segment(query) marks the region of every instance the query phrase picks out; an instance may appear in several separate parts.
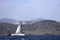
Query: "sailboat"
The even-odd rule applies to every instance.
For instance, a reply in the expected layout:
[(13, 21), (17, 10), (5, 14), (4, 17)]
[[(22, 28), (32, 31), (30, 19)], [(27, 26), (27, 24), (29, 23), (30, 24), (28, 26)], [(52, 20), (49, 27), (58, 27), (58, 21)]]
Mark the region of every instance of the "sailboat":
[(11, 34), (11, 36), (25, 36), (25, 34), (21, 33), (21, 27), (22, 23), (20, 23), (20, 25), (19, 23), (16, 31), (15, 34)]

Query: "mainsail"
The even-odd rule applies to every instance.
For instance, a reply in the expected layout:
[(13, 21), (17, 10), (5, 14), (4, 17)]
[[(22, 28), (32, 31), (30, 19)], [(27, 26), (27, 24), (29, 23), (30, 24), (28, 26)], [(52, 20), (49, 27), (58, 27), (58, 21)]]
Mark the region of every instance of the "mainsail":
[(17, 34), (21, 33), (21, 26), (19, 24), (15, 33)]

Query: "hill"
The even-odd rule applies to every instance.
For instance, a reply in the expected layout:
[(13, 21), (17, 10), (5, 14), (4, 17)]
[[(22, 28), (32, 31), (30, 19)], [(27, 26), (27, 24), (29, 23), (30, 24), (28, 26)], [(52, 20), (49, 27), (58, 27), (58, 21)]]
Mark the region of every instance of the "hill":
[(39, 34), (37, 35), (46, 34), (60, 34), (60, 23), (53, 20), (41, 20), (43, 21), (39, 21), (32, 24), (29, 24), (23, 25), (23, 30), (25, 34), (31, 34), (35, 35)]
[(17, 27), (18, 26), (13, 24), (7, 23), (0, 23), (0, 35), (7, 35), (8, 33), (8, 31), (9, 29), (11, 34), (15, 33)]
[[(22, 25), (22, 29), (23, 33), (31, 35), (31, 34), (36, 35), (51, 34), (56, 34), (54, 35), (60, 34), (60, 22), (59, 22), (52, 20), (39, 20), (38, 21), (34, 21), (34, 22), (31, 21), (27, 21), (27, 23)], [(9, 28), (12, 35), (13, 32), (14, 34), (17, 28), (17, 25), (15, 25), (11, 23), (0, 23), (0, 35), (3, 34), (7, 34)], [(29, 25), (29, 23), (30, 23), (30, 24)]]

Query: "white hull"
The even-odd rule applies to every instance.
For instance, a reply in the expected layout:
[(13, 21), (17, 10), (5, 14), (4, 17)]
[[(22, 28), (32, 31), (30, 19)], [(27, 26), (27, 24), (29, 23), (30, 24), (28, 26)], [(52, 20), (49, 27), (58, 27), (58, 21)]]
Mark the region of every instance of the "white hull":
[(25, 36), (25, 34), (11, 34), (11, 36)]

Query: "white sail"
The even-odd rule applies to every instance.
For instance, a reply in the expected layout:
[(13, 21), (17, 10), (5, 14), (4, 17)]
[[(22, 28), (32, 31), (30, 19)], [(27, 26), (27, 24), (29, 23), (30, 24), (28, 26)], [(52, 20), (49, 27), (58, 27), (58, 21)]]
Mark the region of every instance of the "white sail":
[(15, 33), (17, 34), (21, 33), (21, 26), (19, 24)]

